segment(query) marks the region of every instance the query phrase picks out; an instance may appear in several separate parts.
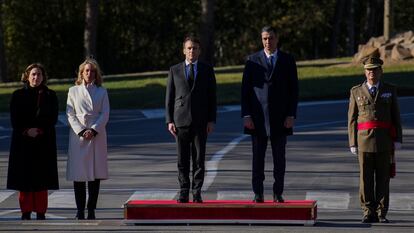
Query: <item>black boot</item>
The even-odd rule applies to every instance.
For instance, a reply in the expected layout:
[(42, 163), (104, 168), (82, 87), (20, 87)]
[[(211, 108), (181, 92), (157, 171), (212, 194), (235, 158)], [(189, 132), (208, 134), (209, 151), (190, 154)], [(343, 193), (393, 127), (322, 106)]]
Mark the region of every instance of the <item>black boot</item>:
[(39, 220), (45, 220), (46, 218), (45, 217), (45, 213), (37, 213), (36, 219)]
[(31, 212), (24, 212), (26, 213), (22, 213), (21, 220), (31, 220)]
[(76, 219), (79, 220), (84, 220), (85, 219), (85, 215), (83, 210), (78, 210), (77, 212)]
[(95, 220), (96, 219), (95, 214), (95, 210), (93, 209), (88, 209), (88, 214), (87, 219), (90, 220)]

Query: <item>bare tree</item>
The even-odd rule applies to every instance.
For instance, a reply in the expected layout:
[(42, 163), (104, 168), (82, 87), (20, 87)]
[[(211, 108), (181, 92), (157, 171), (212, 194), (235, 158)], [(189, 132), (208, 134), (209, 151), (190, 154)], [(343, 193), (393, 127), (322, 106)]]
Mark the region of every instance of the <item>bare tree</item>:
[(1, 7), (4, 1), (0, 0), (0, 80), (1, 82), (5, 82), (9, 81), (9, 79), (7, 75), (7, 66), (5, 56), (4, 40), (2, 22), (3, 22), (2, 17), (2, 11)]
[(96, 44), (97, 32), (98, 16), (99, 8), (98, 10), (99, 0), (86, 0), (86, 11), (85, 20), (84, 41), (84, 48), (85, 56), (88, 57), (92, 55), (92, 56), (96, 56)]
[(201, 0), (201, 18), (200, 33), (201, 47), (202, 51), (200, 56), (202, 60), (211, 64), (214, 65), (214, 16), (215, 4), (215, 0)]

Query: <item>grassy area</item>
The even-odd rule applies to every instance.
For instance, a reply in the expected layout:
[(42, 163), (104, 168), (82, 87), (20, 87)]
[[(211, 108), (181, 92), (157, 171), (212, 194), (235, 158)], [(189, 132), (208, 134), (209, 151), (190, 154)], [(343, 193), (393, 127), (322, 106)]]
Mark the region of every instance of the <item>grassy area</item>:
[[(298, 68), (300, 91), (300, 100), (342, 99), (343, 98), (348, 98), (350, 88), (364, 81), (363, 68), (359, 65), (353, 65), (349, 64), (350, 58), (343, 58), (332, 60), (319, 60), (298, 62)], [(112, 109), (155, 108), (163, 107), (164, 103), (166, 76), (165, 72), (159, 72), (155, 73), (118, 75), (109, 76), (105, 78), (104, 86), (108, 89)], [(240, 99), (240, 90), (243, 66), (218, 68), (216, 74), (218, 87), (217, 88), (218, 103), (221, 105), (228, 104), (238, 104)], [(386, 65), (384, 68), (384, 80), (398, 86), (400, 95), (414, 95), (414, 62), (405, 62), (402, 63)], [(20, 86), (0, 84), (0, 112), (8, 111), (8, 105), (11, 93)], [(60, 104), (60, 109), (64, 110), (65, 106), (67, 91), (72, 84), (68, 83), (62, 84), (51, 82), (49, 87), (57, 92)]]

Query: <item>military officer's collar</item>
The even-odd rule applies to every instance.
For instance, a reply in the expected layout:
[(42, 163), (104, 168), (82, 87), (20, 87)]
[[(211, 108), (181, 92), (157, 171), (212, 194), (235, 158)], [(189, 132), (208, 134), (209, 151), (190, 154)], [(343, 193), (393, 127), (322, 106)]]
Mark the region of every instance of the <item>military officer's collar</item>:
[(374, 85), (369, 84), (366, 80), (365, 82), (367, 86), (369, 90), (370, 88), (371, 90), (371, 87), (375, 86), (377, 89), (377, 91), (380, 83), (380, 81), (379, 81)]

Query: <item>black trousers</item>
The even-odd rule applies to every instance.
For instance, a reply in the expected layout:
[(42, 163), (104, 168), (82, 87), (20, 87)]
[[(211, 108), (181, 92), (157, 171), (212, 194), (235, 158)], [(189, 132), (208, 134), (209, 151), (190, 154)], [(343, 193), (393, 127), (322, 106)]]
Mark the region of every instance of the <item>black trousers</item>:
[[(94, 181), (88, 181), (88, 196), (89, 194), (87, 205), (87, 209), (90, 210), (95, 210), (96, 208), (99, 192), (100, 185), (100, 181), (101, 180), (97, 179)], [(74, 186), (75, 198), (77, 209), (79, 211), (84, 211), (86, 202), (86, 182), (74, 182)]]
[(191, 186), (193, 194), (200, 194), (202, 186), (204, 181), (205, 165), (205, 158), (206, 144), (207, 136), (206, 127), (199, 129), (191, 127), (178, 127), (177, 130), (177, 138), (176, 136), (177, 147), (178, 163), (177, 161), (178, 171), (178, 177), (180, 188), (180, 194), (184, 195), (188, 195), (190, 188), (190, 180), (189, 176), (190, 172), (190, 164), (192, 160), (192, 186)]
[[(252, 171), (252, 184), (253, 190), (255, 194), (263, 194), (264, 190), (263, 185), (263, 181), (265, 180), (265, 176), (264, 172), (265, 168), (265, 156), (269, 137), (265, 136), (252, 135), (252, 148), (253, 152)], [(284, 179), (286, 164), (285, 153), (286, 139), (286, 135), (280, 136), (270, 136), (271, 145), (272, 149), (273, 163), (273, 175), (274, 179), (273, 188), (273, 193), (276, 195), (280, 195), (283, 193), (284, 185)]]

